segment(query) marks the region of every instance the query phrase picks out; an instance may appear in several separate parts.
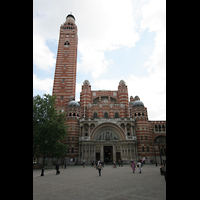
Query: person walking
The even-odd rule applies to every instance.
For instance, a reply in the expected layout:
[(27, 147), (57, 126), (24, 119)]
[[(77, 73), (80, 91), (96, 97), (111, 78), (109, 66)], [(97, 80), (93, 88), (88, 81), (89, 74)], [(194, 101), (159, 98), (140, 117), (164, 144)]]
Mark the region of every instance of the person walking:
[(116, 161), (114, 161), (113, 164), (113, 168), (116, 168)]
[(98, 162), (97, 168), (99, 171), (99, 176), (101, 176), (101, 168), (103, 170), (102, 166), (100, 162)]
[(138, 161), (137, 166), (139, 169), (139, 173), (141, 173), (141, 168), (142, 166), (140, 161)]
[(123, 167), (123, 160), (121, 158), (121, 167)]
[(94, 163), (93, 159), (92, 161), (91, 159), (91, 167), (93, 167)]
[(62, 167), (64, 170), (64, 159), (62, 159)]
[(135, 171), (135, 164), (133, 160), (131, 162), (131, 166), (134, 174)]
[(96, 159), (95, 163), (94, 168), (96, 168), (97, 171), (97, 164), (98, 164)]
[(84, 169), (85, 167), (85, 160), (84, 159), (82, 164)]
[(67, 162), (65, 158), (64, 162), (65, 168), (66, 170), (66, 162)]
[(165, 182), (166, 180), (166, 165), (164, 163), (163, 166), (160, 167), (160, 168), (162, 172), (161, 176), (163, 174), (165, 178)]
[(121, 162), (120, 158), (118, 161), (119, 167), (120, 167)]
[(56, 175), (58, 175), (60, 173), (59, 168), (59, 166), (57, 162), (55, 166), (56, 171)]

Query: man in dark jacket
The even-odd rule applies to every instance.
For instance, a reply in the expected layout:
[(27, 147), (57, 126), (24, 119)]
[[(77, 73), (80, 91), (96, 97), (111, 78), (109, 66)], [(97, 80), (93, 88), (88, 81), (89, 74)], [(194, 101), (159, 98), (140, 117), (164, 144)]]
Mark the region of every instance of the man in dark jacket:
[(57, 162), (55, 166), (56, 171), (56, 175), (60, 173), (59, 170), (59, 166)]
[(100, 162), (99, 160), (97, 167), (97, 168), (99, 171), (99, 176), (101, 176), (101, 168), (103, 171), (102, 166)]

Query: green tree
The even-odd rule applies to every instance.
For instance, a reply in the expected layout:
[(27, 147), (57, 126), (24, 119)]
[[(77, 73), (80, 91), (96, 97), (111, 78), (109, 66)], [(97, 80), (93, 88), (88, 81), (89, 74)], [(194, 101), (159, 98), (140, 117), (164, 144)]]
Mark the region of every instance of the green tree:
[(62, 142), (67, 135), (67, 129), (66, 131), (67, 126), (65, 122), (65, 114), (60, 112), (58, 114), (55, 108), (55, 103), (56, 95), (54, 96), (49, 95), (45, 94), (43, 98), (38, 95), (33, 97), (33, 155), (37, 157), (37, 156), (42, 155), (49, 153), (52, 157), (61, 157), (65, 154), (67, 150), (67, 146), (64, 144)]

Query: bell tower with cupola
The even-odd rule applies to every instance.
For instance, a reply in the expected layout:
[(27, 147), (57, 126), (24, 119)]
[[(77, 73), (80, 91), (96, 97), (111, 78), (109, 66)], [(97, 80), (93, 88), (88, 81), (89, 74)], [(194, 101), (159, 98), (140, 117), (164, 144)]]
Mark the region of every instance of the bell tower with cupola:
[(71, 96), (75, 98), (76, 90), (76, 84), (77, 52), (78, 37), (77, 32), (77, 26), (75, 23), (75, 17), (71, 14), (67, 15), (65, 22), (60, 26), (59, 42), (58, 45), (57, 58), (56, 62), (54, 79), (53, 90), (52, 95), (56, 94), (57, 96), (56, 101), (56, 105), (57, 111), (60, 110), (63, 112), (66, 110), (66, 107), (70, 101)]

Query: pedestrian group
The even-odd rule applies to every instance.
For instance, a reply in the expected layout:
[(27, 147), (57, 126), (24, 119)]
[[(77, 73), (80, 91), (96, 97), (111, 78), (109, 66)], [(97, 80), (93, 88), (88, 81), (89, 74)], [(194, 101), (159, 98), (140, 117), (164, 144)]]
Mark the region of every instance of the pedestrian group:
[[(104, 164), (104, 162), (98, 161), (96, 159), (95, 163), (94, 160), (91, 160), (91, 167), (97, 168), (95, 169), (98, 170), (99, 174), (100, 177), (101, 175), (101, 170), (103, 170)], [(136, 167), (139, 169), (139, 173), (141, 173), (144, 160), (139, 160), (136, 165), (135, 163), (132, 159), (131, 161), (131, 165), (130, 166), (132, 169), (133, 173), (135, 173)], [(59, 168), (59, 164), (57, 162), (55, 165), (56, 175), (60, 174)], [(118, 163), (119, 167), (123, 167), (123, 161), (122, 159), (120, 160), (119, 158)], [(117, 168), (117, 163), (115, 160), (113, 163), (113, 168)], [(62, 166), (63, 169), (65, 165), (65, 170), (66, 168), (66, 162), (64, 163), (63, 161)], [(84, 169), (85, 167), (85, 159), (82, 163), (83, 167)]]

